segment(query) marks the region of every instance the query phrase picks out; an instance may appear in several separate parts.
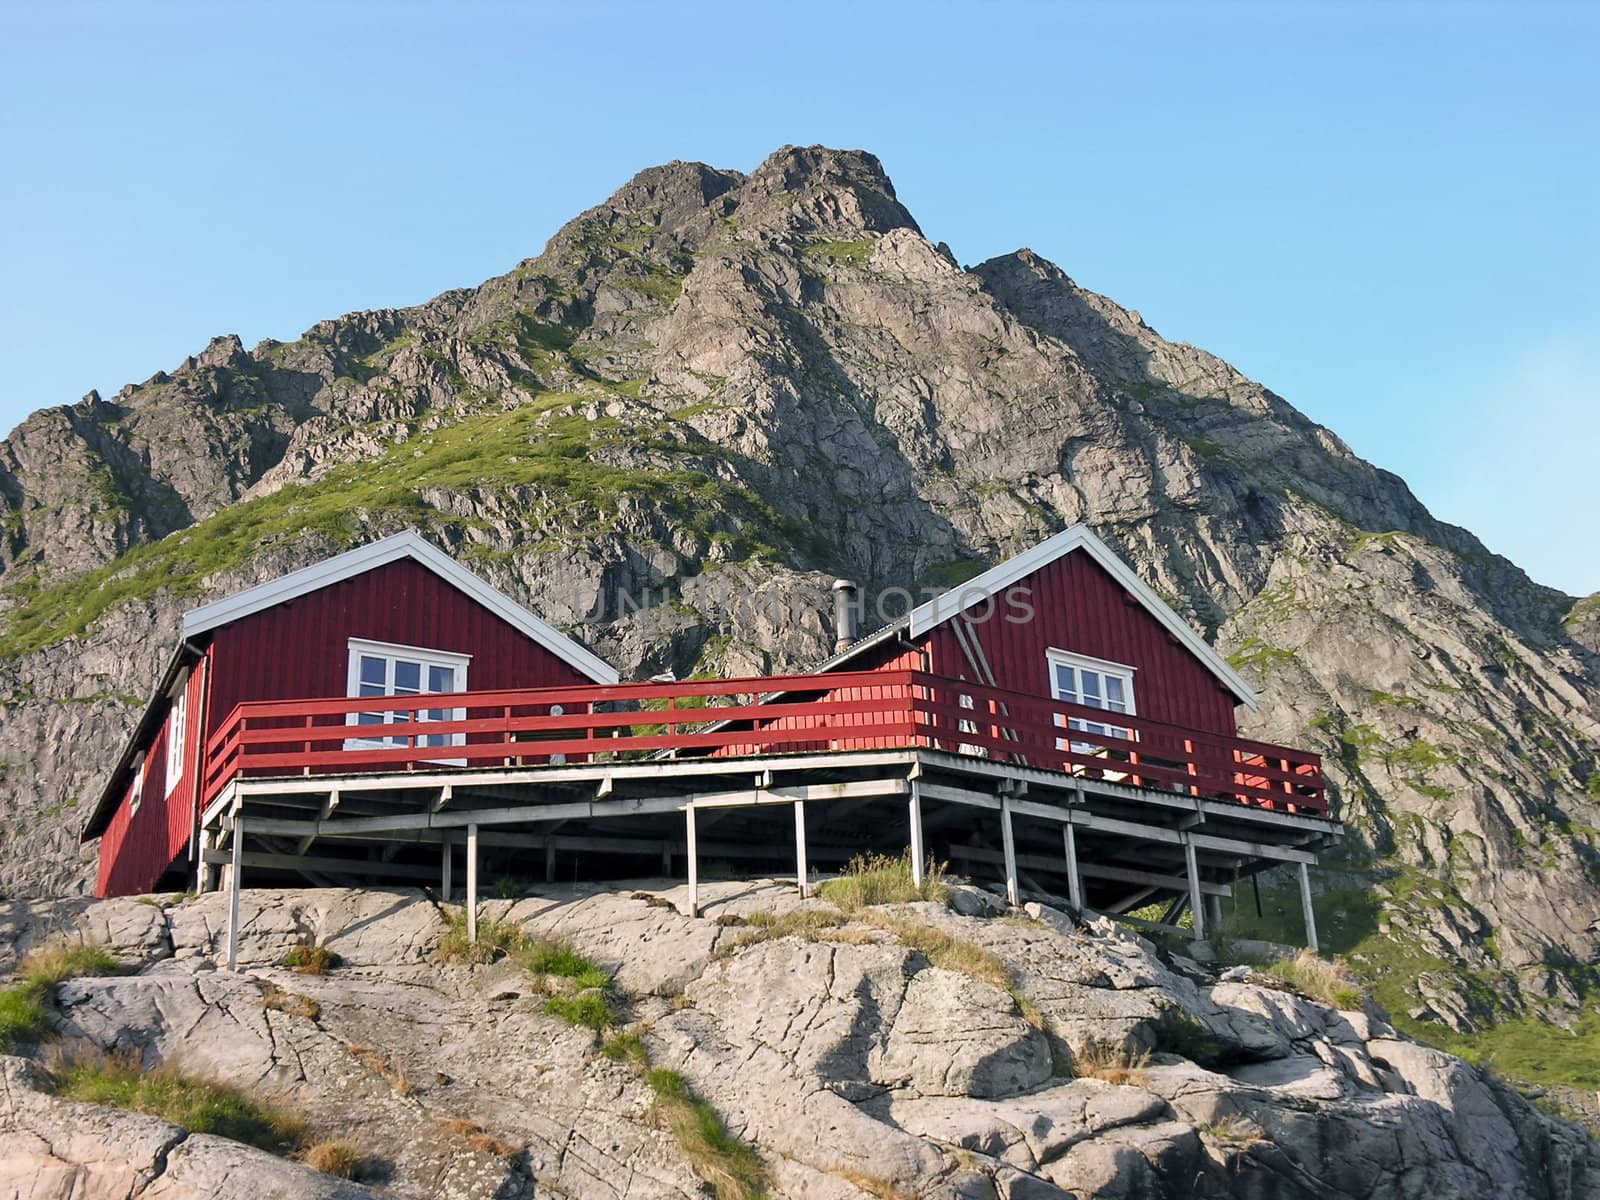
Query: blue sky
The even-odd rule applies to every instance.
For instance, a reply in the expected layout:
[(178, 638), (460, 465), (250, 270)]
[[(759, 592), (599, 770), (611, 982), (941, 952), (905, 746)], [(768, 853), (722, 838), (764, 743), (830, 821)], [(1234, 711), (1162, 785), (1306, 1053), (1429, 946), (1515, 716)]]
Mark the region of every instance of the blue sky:
[(1164, 334), (1217, 352), (1338, 432), (1364, 456), (1404, 476), (1439, 517), (1466, 525), (1541, 581), (1581, 594), (1600, 587), (1600, 15), (1585, 5), (1408, 3), (619, 4), (39, 4), (2, 0), (0, 21), (0, 424), (170, 368), (217, 333), (290, 339), (319, 319), (360, 308), (404, 305), (503, 271), (641, 167), (679, 157), (748, 170), (780, 144), (821, 142), (877, 152), (927, 233), (970, 263), (1026, 244), (1142, 315)]

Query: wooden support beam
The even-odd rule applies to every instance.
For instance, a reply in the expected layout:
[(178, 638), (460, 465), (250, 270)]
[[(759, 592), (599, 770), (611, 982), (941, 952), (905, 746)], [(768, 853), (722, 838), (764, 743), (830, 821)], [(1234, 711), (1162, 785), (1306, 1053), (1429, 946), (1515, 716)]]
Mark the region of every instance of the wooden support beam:
[(1201, 884), (1195, 846), (1191, 839), (1184, 843), (1186, 868), (1189, 890), (1189, 905), (1193, 914), (1194, 936), (1196, 940), (1203, 940), (1206, 934)]
[(923, 826), (921, 799), (921, 783), (911, 782), (908, 802), (909, 814), (909, 855), (911, 862), (912, 879), (914, 886), (920, 889), (924, 881), (924, 867), (926, 855)]
[(439, 794), (432, 805), (432, 812), (440, 812), (453, 801), (454, 789), (453, 785), (447, 783), (440, 788)]
[(1112, 916), (1118, 916), (1133, 908), (1138, 907), (1162, 890), (1154, 887), (1146, 887), (1132, 892), (1111, 904), (1104, 907), (1103, 911)]
[(452, 890), (453, 847), (451, 840), (447, 837), (441, 840), (441, 902), (449, 904)]
[(243, 852), (245, 836), (245, 818), (241, 815), (235, 817), (229, 877), (229, 896), (227, 938), (227, 970), (232, 971), (237, 970), (240, 930), (240, 895), (242, 883)]
[(1074, 826), (1070, 823), (1065, 823), (1062, 828), (1065, 860), (1070, 902), (1074, 909), (1081, 912), (1084, 908), (1083, 890), (1076, 846), (1076, 835)]
[[(1149, 885), (1163, 890), (1184, 891), (1189, 887), (1186, 876), (1080, 861), (1076, 867), (1081, 878), (1101, 879), (1105, 881)], [(952, 857), (990, 863), (1004, 862), (1002, 853), (986, 847), (954, 843), (950, 848)], [(1067, 874), (1065, 864), (1053, 857), (1019, 852), (1015, 857), (1019, 867)], [(1231, 885), (1202, 881), (1201, 889), (1208, 897), (1232, 897)], [(1070, 824), (1063, 827), (1063, 842), (1074, 827)]]
[[(351, 859), (322, 855), (305, 856), (282, 852), (250, 851), (242, 855), (244, 866), (273, 870), (290, 870), (311, 875), (320, 872), (336, 875), (346, 880), (373, 876), (429, 883), (439, 878), (439, 869), (423, 865)], [(206, 858), (213, 863), (232, 864), (232, 851), (205, 851)], [(334, 886), (328, 883), (317, 886)], [(344, 886), (355, 886), (347, 882)]]
[(795, 800), (794, 805), (794, 816), (796, 851), (797, 881), (799, 893), (802, 898), (809, 897), (805, 809), (805, 800)]
[(1005, 888), (1008, 903), (1014, 907), (1020, 904), (1017, 862), (1011, 815), (1012, 800), (1009, 794), (1001, 796), (1000, 811), (1005, 877)]
[(688, 881), (688, 899), (689, 917), (699, 917), (698, 890), (698, 856), (696, 818), (696, 807), (691, 804), (684, 807), (686, 827), (686, 850)]
[(555, 882), (557, 866), (556, 861), (556, 843), (554, 839), (547, 839), (545, 845), (544, 870), (546, 882), (551, 883)]
[(467, 929), (469, 942), (476, 944), (477, 939), (478, 913), (478, 868), (479, 832), (477, 824), (468, 824), (467, 829), (466, 895), (467, 917)]
[(1299, 884), (1303, 909), (1307, 947), (1315, 953), (1320, 951), (1307, 863), (1301, 862), (1298, 867)]

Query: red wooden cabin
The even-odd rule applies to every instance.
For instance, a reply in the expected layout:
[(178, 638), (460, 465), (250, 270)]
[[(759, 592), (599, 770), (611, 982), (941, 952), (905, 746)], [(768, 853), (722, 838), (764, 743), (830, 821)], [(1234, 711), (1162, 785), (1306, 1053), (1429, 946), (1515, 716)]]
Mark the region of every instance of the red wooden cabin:
[[(179, 645), (82, 831), (83, 840), (101, 838), (96, 894), (103, 896), (140, 893), (162, 886), (187, 886), (206, 766), (200, 750), (240, 703), (301, 699), (387, 696), (404, 705), (407, 697), (481, 690), (615, 684), (619, 676), (608, 664), (470, 572), (412, 531), (368, 544), (187, 613)], [(366, 735), (344, 739), (350, 747), (424, 743), (445, 763), (437, 747), (464, 744), (461, 735), (399, 736), (395, 722), (448, 720), (458, 712), (453, 708), (352, 713), (348, 724)]]

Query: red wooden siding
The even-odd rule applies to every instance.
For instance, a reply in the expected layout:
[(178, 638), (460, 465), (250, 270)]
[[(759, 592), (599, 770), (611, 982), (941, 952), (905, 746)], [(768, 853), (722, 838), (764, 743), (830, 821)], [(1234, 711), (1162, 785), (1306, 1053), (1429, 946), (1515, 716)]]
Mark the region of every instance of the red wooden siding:
[(348, 685), (348, 638), (359, 638), (471, 655), (467, 685), (474, 691), (589, 683), (586, 677), (489, 610), (413, 561), (400, 560), (252, 615), (215, 631), (213, 645), (217, 665), (209, 708), (208, 728), (216, 729), (238, 702), (346, 696)]
[[(1057, 559), (1020, 582), (1035, 613), (1029, 622), (1009, 623), (1004, 595), (997, 597), (991, 616), (984, 622), (981, 604), (973, 613), (967, 630), (975, 634), (999, 688), (1045, 697), (1052, 696), (1047, 650), (1053, 648), (1133, 666), (1136, 714), (1193, 730), (1235, 735), (1235, 696), (1141, 604), (1130, 595), (1084, 551), (1076, 551)], [(959, 616), (931, 630), (924, 639), (931, 655), (930, 671), (953, 678), (980, 679), (963, 652), (953, 625)]]
[(168, 795), (167, 784), (167, 750), (171, 727), (171, 711), (147, 753), (138, 811), (132, 811), (133, 785), (113, 816), (103, 836), (99, 856), (96, 891), (99, 896), (135, 894), (152, 890), (168, 868), (184, 854), (195, 824), (194, 798), (201, 773), (199, 754), (203, 732), (199, 716), (202, 712), (209, 657), (192, 670), (186, 685), (188, 717), (183, 758), (183, 775)]

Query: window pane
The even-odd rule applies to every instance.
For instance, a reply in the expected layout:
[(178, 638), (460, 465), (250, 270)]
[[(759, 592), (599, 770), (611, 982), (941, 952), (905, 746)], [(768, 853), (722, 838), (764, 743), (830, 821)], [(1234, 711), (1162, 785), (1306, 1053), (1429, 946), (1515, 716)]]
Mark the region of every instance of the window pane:
[(379, 713), (374, 713), (362, 712), (357, 715), (357, 723), (365, 725), (378, 724), (382, 724), (384, 720), (383, 714)]
[(380, 696), (388, 694), (385, 687), (382, 683), (375, 684), (363, 682), (359, 685), (358, 695), (363, 696)]
[(1059, 698), (1068, 702), (1077, 702), (1077, 689), (1074, 669), (1068, 666), (1057, 664), (1056, 669), (1056, 690)]
[(1124, 681), (1119, 677), (1107, 674), (1105, 678), (1105, 682), (1107, 706), (1117, 711), (1126, 711)]
[(1101, 676), (1099, 672), (1083, 669), (1079, 673), (1082, 689), (1082, 703), (1094, 707), (1104, 707), (1101, 692)]
[(380, 690), (376, 692), (370, 692), (363, 691), (362, 694), (381, 694), (387, 682), (387, 659), (366, 655), (361, 655), (360, 660), (360, 670), (359, 679), (362, 684), (375, 684)]
[(451, 667), (435, 665), (429, 665), (428, 672), (428, 691), (434, 693), (441, 693), (452, 692), (456, 690), (455, 679), (455, 669)]
[(421, 691), (422, 663), (396, 659), (394, 665), (394, 694), (415, 694)]

